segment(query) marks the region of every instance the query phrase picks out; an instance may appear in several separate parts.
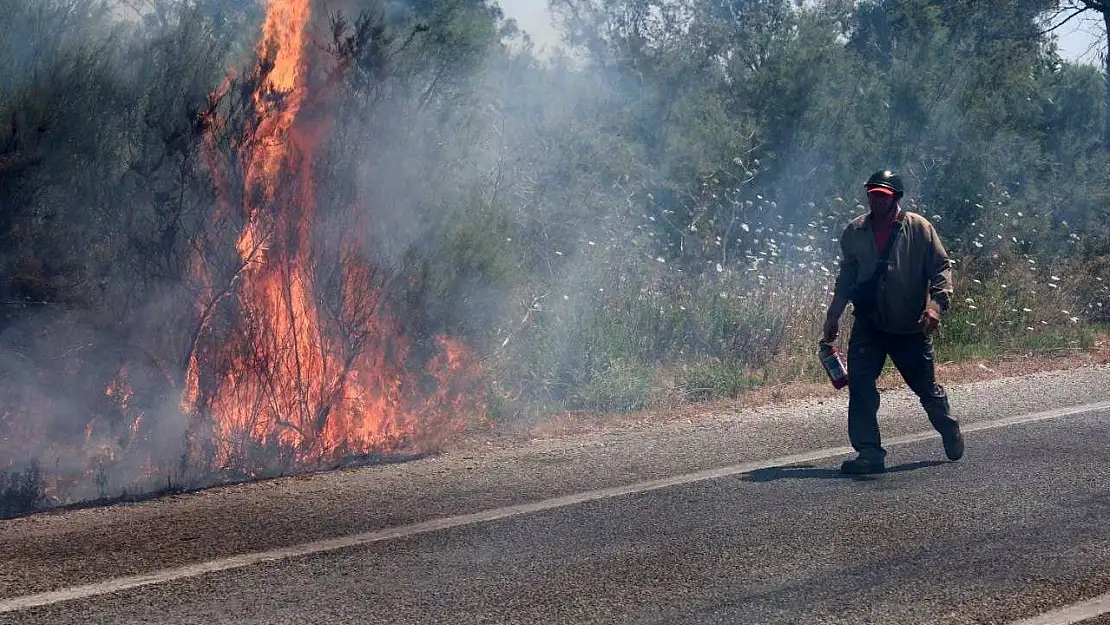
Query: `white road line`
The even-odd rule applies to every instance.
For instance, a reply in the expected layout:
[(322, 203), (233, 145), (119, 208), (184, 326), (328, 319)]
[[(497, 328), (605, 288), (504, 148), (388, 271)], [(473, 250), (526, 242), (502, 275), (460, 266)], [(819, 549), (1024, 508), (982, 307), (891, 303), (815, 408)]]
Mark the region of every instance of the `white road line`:
[[(124, 577), (37, 594), (0, 600), (0, 614), (101, 595), (275, 561), (375, 543), (580, 504), (748, 473), (762, 469), (817, 461), (854, 453), (850, 446), (825, 449), (765, 460), (700, 471), (666, 478), (584, 492), (545, 500), (438, 519), (258, 552), (239, 555), (137, 575)], [(1030, 423), (1110, 409), (1110, 401), (1074, 406), (995, 420), (963, 425), (964, 433)], [(886, 445), (902, 445), (940, 437), (933, 431), (889, 438)]]
[(1071, 625), (1106, 614), (1110, 612), (1110, 592), (1086, 601), (1048, 612), (1035, 617), (1012, 623), (1009, 625)]

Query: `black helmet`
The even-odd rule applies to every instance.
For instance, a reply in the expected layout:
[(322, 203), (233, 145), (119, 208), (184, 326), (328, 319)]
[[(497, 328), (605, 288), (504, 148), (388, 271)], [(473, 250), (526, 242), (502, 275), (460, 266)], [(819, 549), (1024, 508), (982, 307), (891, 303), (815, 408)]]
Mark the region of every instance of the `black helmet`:
[(864, 185), (866, 190), (877, 187), (889, 189), (894, 192), (895, 199), (900, 199), (903, 195), (904, 189), (901, 177), (895, 173), (889, 170), (881, 170), (872, 174)]

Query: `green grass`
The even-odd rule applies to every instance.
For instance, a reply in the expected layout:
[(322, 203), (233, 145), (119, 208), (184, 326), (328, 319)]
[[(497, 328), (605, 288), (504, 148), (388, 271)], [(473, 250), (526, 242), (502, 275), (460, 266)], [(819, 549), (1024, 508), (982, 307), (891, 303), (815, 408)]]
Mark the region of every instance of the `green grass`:
[(973, 360), (993, 359), (1016, 354), (1043, 353), (1066, 350), (1085, 350), (1093, 348), (1099, 333), (1106, 330), (1097, 326), (1077, 326), (1070, 328), (1052, 328), (1037, 332), (1022, 332), (1012, 336), (1003, 336), (1002, 340), (990, 342), (980, 341), (965, 343), (953, 342), (949, 340), (939, 341), (936, 348), (937, 362), (959, 362)]
[[(787, 270), (760, 283), (749, 275), (665, 276), (650, 283), (631, 282), (586, 301), (560, 302), (535, 316), (534, 332), (506, 357), (500, 370), (502, 387), (518, 389), (515, 410), (505, 410), (506, 416), (526, 411), (535, 417), (560, 411), (625, 412), (738, 396), (765, 385), (826, 381), (815, 355), (820, 323), (828, 296), (828, 276), (792, 273)], [(1012, 263), (996, 269), (989, 280), (979, 281), (965, 275), (958, 281), (956, 298), (936, 338), (938, 363), (996, 359), (1012, 355), (1090, 349), (1104, 328), (1069, 313), (1090, 308), (1089, 294), (1081, 289), (1082, 275), (1051, 288), (1024, 264)], [(846, 314), (842, 328), (845, 340), (850, 333), (850, 314)], [(597, 290), (595, 284), (585, 284), (585, 290)]]
[(720, 361), (708, 361), (693, 365), (681, 374), (679, 386), (682, 398), (690, 402), (719, 398), (731, 398), (739, 396), (745, 392), (762, 386), (767, 380), (766, 375), (752, 373), (737, 364)]

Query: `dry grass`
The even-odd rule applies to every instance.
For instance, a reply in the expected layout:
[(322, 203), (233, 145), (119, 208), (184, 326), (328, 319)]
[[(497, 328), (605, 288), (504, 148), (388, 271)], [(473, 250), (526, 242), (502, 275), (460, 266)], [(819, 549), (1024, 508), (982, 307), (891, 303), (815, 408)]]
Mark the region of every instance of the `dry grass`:
[[(624, 413), (562, 412), (543, 419), (530, 422), (512, 422), (495, 424), (491, 430), (469, 436), (453, 445), (454, 449), (470, 448), (474, 445), (515, 444), (542, 439), (552, 439), (606, 431), (613, 431), (666, 423), (697, 421), (715, 414), (745, 410), (796, 400), (836, 396), (839, 392), (828, 384), (809, 381), (795, 381), (763, 386), (746, 391), (734, 398), (720, 399), (663, 408)], [(942, 362), (937, 365), (938, 380), (944, 385), (965, 384), (1044, 372), (1068, 370), (1088, 366), (1110, 364), (1110, 331), (1099, 333), (1090, 349), (1052, 349), (1011, 353), (993, 358), (975, 358), (958, 362)], [(905, 384), (896, 370), (889, 365), (878, 382), (879, 389), (887, 391), (905, 388)]]

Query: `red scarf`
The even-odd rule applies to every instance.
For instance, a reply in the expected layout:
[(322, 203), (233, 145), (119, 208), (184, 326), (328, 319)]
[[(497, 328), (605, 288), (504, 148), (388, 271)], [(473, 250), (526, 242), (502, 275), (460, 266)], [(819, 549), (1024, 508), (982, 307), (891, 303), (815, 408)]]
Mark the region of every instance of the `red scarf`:
[(900, 212), (900, 208), (896, 203), (891, 213), (889, 219), (886, 223), (882, 225), (875, 223), (873, 218), (873, 224), (874, 234), (878, 250), (881, 253), (892, 230), (895, 220)]

